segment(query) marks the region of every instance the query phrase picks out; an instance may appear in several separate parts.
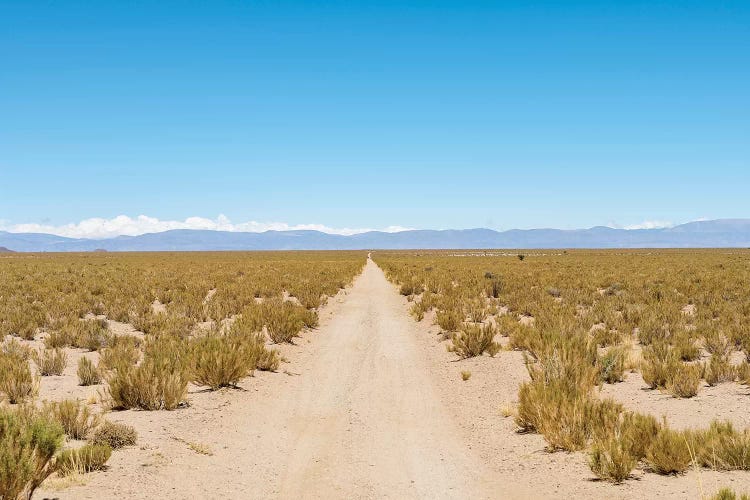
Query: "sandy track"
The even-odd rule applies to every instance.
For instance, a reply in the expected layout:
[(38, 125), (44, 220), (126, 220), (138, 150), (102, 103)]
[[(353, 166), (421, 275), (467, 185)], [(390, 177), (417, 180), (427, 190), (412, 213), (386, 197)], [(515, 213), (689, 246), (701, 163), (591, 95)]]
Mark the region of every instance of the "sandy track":
[(370, 260), (349, 295), (346, 303), (323, 333), (315, 360), (302, 381), (289, 423), (294, 451), (285, 463), (280, 485), (281, 496), (287, 498), (314, 497), (429, 498), (492, 497), (481, 468), (474, 461), (466, 444), (460, 440), (452, 421), (433, 387), (425, 364), (413, 339), (413, 321), (403, 313), (401, 300), (378, 267)]
[[(41, 491), (38, 498), (55, 496), (61, 498), (229, 498), (508, 498), (508, 486), (492, 485), (492, 474), (478, 461), (449, 412), (417, 338), (419, 326), (406, 314), (404, 300), (376, 265), (370, 260), (351, 288), (331, 300), (323, 313), (319, 330), (305, 333), (296, 346), (281, 346), (290, 374), (261, 373), (242, 382), (245, 391), (231, 390), (212, 392), (190, 390), (190, 408), (168, 412), (127, 411), (111, 413), (108, 418), (134, 425), (141, 436), (139, 446), (114, 453), (108, 471), (86, 475), (87, 484), (58, 491)], [(210, 454), (196, 453), (192, 443), (207, 448)]]

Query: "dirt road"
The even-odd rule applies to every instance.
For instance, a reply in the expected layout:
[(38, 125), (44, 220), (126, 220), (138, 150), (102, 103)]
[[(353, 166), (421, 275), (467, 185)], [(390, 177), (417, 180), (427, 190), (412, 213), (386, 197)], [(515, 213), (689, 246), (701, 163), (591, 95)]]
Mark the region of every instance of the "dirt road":
[(290, 430), (294, 451), (284, 463), (284, 471), (280, 478), (280, 495), (286, 498), (314, 497), (431, 498), (480, 498), (492, 496), (480, 466), (473, 461), (470, 449), (462, 441), (435, 390), (426, 366), (411, 335), (414, 321), (404, 314), (400, 298), (377, 266), (369, 260), (364, 271), (349, 294), (345, 306), (321, 334), (321, 344), (317, 349), (317, 357), (308, 370), (299, 389), (290, 421)]

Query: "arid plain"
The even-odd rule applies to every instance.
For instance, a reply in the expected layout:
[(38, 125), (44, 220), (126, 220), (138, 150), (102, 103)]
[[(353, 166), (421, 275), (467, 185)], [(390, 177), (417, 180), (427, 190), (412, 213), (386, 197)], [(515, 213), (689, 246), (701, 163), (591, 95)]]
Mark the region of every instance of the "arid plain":
[(4, 498), (52, 498), (177, 498), (194, 497), (299, 498), (643, 498), (709, 498), (727, 486), (738, 493), (750, 491), (750, 392), (748, 388), (750, 252), (743, 250), (481, 251), (307, 252), (144, 254), (3, 255), (0, 265), (3, 346), (0, 362), (3, 424), (10, 439), (2, 440)]

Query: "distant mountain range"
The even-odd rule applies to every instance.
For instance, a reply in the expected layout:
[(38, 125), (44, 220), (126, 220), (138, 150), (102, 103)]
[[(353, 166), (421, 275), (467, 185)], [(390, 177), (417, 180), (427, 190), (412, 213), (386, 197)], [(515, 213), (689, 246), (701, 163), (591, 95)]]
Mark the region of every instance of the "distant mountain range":
[(497, 231), (482, 228), (458, 230), (413, 230), (391, 233), (374, 231), (348, 236), (336, 235), (315, 231), (268, 231), (260, 233), (199, 230), (176, 230), (132, 236), (121, 236), (105, 239), (77, 239), (38, 233), (10, 233), (0, 231), (0, 247), (20, 252), (127, 251), (201, 251), (236, 250), (329, 250), (378, 249), (453, 249), (508, 248), (540, 249), (545, 248), (631, 248), (750, 247), (750, 219), (723, 219), (719, 220), (692, 222), (669, 228), (630, 230), (599, 227), (575, 230), (541, 229)]

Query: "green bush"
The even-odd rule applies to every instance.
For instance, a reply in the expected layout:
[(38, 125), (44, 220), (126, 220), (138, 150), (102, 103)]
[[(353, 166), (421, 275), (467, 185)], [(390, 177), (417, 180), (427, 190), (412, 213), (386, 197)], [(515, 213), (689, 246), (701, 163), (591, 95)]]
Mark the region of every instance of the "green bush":
[(11, 500), (23, 498), (31, 498), (35, 490), (53, 471), (53, 458), (62, 446), (64, 439), (64, 432), (59, 424), (35, 413), (24, 414), (16, 410), (0, 408), (0, 498)]

